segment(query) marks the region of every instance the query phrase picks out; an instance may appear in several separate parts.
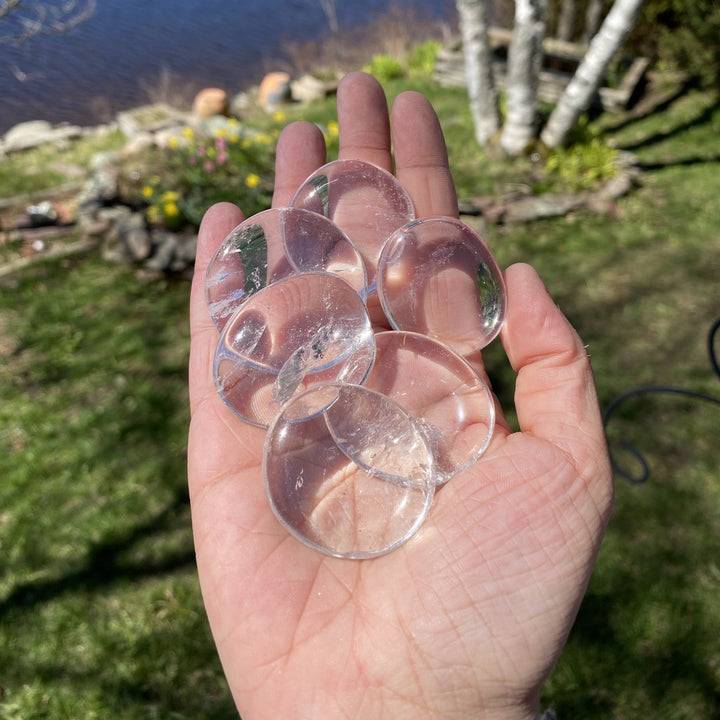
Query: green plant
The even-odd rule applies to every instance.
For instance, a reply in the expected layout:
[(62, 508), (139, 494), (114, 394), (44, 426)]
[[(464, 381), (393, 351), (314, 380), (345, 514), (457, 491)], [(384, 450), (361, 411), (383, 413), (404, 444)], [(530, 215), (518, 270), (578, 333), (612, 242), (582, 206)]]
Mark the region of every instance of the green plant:
[(706, 87), (716, 86), (720, 72), (720, 44), (717, 39), (720, 32), (720, 4), (715, 0), (649, 0), (644, 7), (639, 23), (630, 37), (629, 47), (656, 60), (665, 67), (677, 69), (689, 74)]
[(363, 66), (363, 70), (372, 75), (381, 82), (385, 82), (403, 77), (404, 73), (403, 66), (400, 60), (393, 56), (382, 54), (377, 54), (372, 57), (371, 61)]
[(408, 72), (414, 76), (430, 76), (434, 72), (437, 55), (442, 46), (441, 41), (430, 39), (415, 46), (410, 53), (407, 59), (407, 64)]
[[(149, 171), (142, 189), (142, 196), (147, 205), (147, 220), (152, 225), (161, 225), (173, 230), (189, 223), (197, 228), (204, 213), (210, 205), (224, 200), (241, 205), (249, 216), (269, 206), (273, 172), (274, 146), (278, 133), (277, 127), (265, 131), (251, 131), (242, 128), (238, 122), (231, 119), (210, 134), (202, 134), (187, 126), (180, 136), (173, 137), (156, 165)], [(282, 122), (284, 114), (277, 114), (274, 121)]]
[(571, 145), (554, 149), (547, 158), (545, 168), (550, 176), (558, 179), (565, 188), (573, 192), (592, 188), (600, 181), (607, 180), (617, 173), (617, 150), (606, 143), (599, 130), (589, 124), (587, 117), (582, 117), (573, 133)]

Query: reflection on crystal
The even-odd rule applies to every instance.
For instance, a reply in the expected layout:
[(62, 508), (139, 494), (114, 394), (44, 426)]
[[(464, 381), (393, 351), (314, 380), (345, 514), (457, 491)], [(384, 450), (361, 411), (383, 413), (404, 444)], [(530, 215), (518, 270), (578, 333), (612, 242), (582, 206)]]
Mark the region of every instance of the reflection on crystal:
[(243, 419), (256, 425), (267, 426), (279, 411), (282, 403), (310, 385), (339, 379), (354, 383), (363, 382), (374, 362), (374, 339), (368, 315), (362, 299), (345, 281), (329, 273), (320, 272), (293, 275), (273, 283), (248, 297), (226, 324), (218, 342), (214, 366), (216, 387), (224, 401)]
[(208, 265), (205, 286), (207, 304), (213, 321), (221, 332), (235, 310), (249, 297), (271, 283), (295, 273), (313, 271), (327, 271), (342, 277), (361, 295), (367, 295), (367, 275), (360, 254), (340, 228), (327, 219), (309, 211), (296, 208), (274, 208), (257, 214), (237, 226), (225, 239)]
[(462, 355), (468, 355), (484, 347), (496, 337), (500, 330), (506, 313), (506, 294), (502, 275), (489, 249), (480, 236), (469, 226), (454, 218), (434, 217), (411, 222), (391, 235), (382, 251), (378, 272), (378, 292), (385, 313), (393, 328), (422, 333), (438, 339)]
[(365, 262), (370, 293), (375, 290), (375, 277), (378, 260), (383, 245), (391, 233), (415, 217), (412, 201), (406, 191), (392, 174), (372, 164), (358, 160), (336, 160), (322, 167), (303, 183), (291, 202), (292, 207), (303, 208), (327, 217), (343, 230), (360, 252)]
[(423, 437), (410, 417), (389, 398), (359, 385), (337, 383), (330, 385), (317, 385), (291, 400), (282, 410), (269, 429), (264, 451), (263, 470), (268, 499), (280, 522), (295, 536), (312, 547), (332, 555), (349, 558), (370, 558), (388, 552), (405, 542), (415, 533), (426, 516), (434, 494), (433, 459)]
[(436, 467), (436, 484), (441, 485), (476, 461), (487, 449), (494, 429), (495, 415), (493, 399), (487, 386), (466, 360), (438, 341), (420, 334), (400, 331), (389, 331), (376, 334), (376, 361), (365, 385), (394, 400), (416, 421), (433, 453)]

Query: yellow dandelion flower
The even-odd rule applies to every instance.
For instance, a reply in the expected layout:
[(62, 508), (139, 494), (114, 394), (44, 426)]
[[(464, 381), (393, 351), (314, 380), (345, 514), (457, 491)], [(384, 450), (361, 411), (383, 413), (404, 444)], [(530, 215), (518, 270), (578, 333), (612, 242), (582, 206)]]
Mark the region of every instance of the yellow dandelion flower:
[(178, 137), (174, 136), (172, 136), (168, 139), (167, 144), (168, 148), (173, 149), (175, 149), (179, 147), (179, 141)]
[(167, 191), (162, 194), (160, 201), (162, 203), (176, 203), (179, 199), (179, 193), (175, 191)]
[(149, 185), (145, 185), (142, 189), (142, 193), (143, 197), (148, 198), (152, 197), (154, 193), (154, 188)]
[(270, 145), (272, 142), (272, 137), (267, 133), (257, 133), (254, 138), (255, 142), (262, 145)]
[(186, 139), (190, 140), (194, 139), (195, 135), (194, 131), (191, 127), (187, 126), (182, 129), (182, 134)]
[(286, 114), (282, 111), (276, 111), (273, 115), (273, 119), (274, 121), (279, 123), (284, 121), (286, 117)]
[(163, 206), (163, 213), (166, 218), (173, 218), (177, 217), (180, 213), (179, 208), (175, 202), (166, 202)]
[(332, 121), (327, 124), (328, 135), (332, 138), (336, 138), (339, 133), (339, 127), (337, 122)]
[(261, 179), (258, 175), (254, 173), (250, 173), (245, 179), (245, 185), (249, 188), (254, 188), (258, 186), (261, 181)]

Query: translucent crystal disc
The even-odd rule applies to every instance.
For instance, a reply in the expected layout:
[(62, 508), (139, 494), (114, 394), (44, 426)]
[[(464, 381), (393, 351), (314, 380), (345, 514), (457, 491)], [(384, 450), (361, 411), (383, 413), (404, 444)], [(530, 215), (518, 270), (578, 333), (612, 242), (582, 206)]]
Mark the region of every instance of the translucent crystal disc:
[(284, 252), (291, 266), (298, 272), (326, 271), (341, 277), (365, 298), (368, 292), (367, 276), (365, 264), (359, 251), (344, 232), (333, 222), (327, 218), (311, 211), (298, 208), (285, 208), (280, 210), (282, 219), (281, 227)]
[(306, 209), (325, 216), (331, 220), (344, 231), (363, 256), (366, 266), (370, 292), (374, 292), (377, 263), (384, 243), (391, 233), (415, 217), (412, 201), (406, 191), (393, 175), (372, 164), (358, 160), (337, 160), (323, 166), (302, 184), (291, 202), (292, 206)]
[(371, 325), (363, 300), (348, 283), (333, 274), (320, 272), (293, 275), (273, 283), (251, 295), (226, 323), (219, 339), (214, 361), (215, 384), (221, 397), (241, 418), (256, 425), (267, 426), (291, 397), (313, 384), (340, 380), (350, 383), (362, 383), (373, 365), (375, 346)]
[(391, 235), (382, 251), (377, 276), (378, 292), (385, 314), (394, 329), (418, 332), (436, 338), (462, 355), (467, 355), (487, 345), (499, 333), (506, 314), (506, 293), (503, 277), (492, 254), (478, 233), (461, 221), (453, 218), (435, 217), (411, 222)]
[(436, 484), (441, 485), (476, 461), (486, 450), (491, 440), (495, 424), (495, 410), (492, 396), (486, 384), (463, 358), (438, 341), (420, 334), (397, 331), (390, 331), (376, 334), (376, 362), (365, 384), (395, 401), (414, 418), (424, 435), (434, 457), (436, 474)]
[(342, 277), (360, 294), (367, 295), (367, 277), (361, 255), (342, 230), (329, 220), (313, 212), (295, 208), (275, 208), (258, 213), (240, 224), (226, 237), (208, 265), (205, 286), (207, 305), (218, 330), (222, 330), (232, 314), (248, 297), (267, 285), (295, 272), (326, 271)]
[(251, 295), (272, 282), (294, 272), (283, 253), (282, 238), (282, 213), (273, 209), (256, 214), (234, 228), (224, 240), (209, 263), (206, 274), (205, 285), (206, 301), (211, 316), (217, 328), (221, 331), (236, 309)]
[(408, 414), (390, 399), (363, 386), (336, 383), (329, 385), (317, 385), (291, 400), (283, 409), (269, 429), (264, 449), (263, 468), (266, 492), (271, 505), (280, 522), (295, 536), (312, 547), (335, 556), (360, 559), (374, 557), (398, 547), (415, 533), (427, 515), (434, 493), (433, 458), (422, 434)]

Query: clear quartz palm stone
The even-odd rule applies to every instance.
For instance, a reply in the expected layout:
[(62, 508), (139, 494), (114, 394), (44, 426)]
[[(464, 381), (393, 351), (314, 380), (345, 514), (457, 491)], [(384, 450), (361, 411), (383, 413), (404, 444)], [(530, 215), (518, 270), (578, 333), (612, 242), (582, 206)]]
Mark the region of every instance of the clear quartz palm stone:
[(417, 332), (434, 337), (462, 355), (469, 355), (490, 343), (500, 331), (506, 314), (506, 292), (503, 277), (491, 252), (478, 233), (460, 220), (448, 217), (432, 217), (411, 222), (391, 235), (382, 251), (378, 272), (378, 293), (385, 314), (393, 329)]
[(349, 284), (335, 275), (324, 272), (294, 274), (269, 285), (248, 297), (227, 322), (220, 336), (214, 359), (215, 386), (224, 401), (236, 414), (250, 423), (267, 427), (290, 397), (311, 385), (339, 380), (350, 383), (363, 383), (373, 365), (375, 352), (374, 335), (363, 299)]
[(303, 208), (325, 216), (331, 220), (343, 230), (360, 252), (365, 262), (370, 293), (375, 291), (375, 277), (379, 255), (386, 240), (393, 232), (416, 217), (411, 199), (404, 188), (392, 174), (372, 164), (358, 160), (337, 160), (327, 164), (319, 169), (301, 185), (291, 202), (291, 206)]
[(495, 409), (492, 396), (487, 385), (465, 359), (440, 342), (424, 335), (401, 331), (388, 331), (375, 334), (376, 362), (364, 386), (379, 392), (397, 402), (418, 424), (434, 456), (437, 485), (441, 485), (479, 459), (489, 445), (495, 426)]
[(270, 427), (264, 447), (263, 470), (266, 493), (276, 516), (289, 532), (310, 546), (331, 555), (357, 559), (371, 558), (393, 550), (409, 539), (418, 529), (427, 515), (434, 495), (433, 457), (423, 435), (411, 417), (395, 402), (381, 394), (362, 386), (343, 383), (332, 383), (313, 387), (289, 401)]
[(205, 284), (207, 306), (217, 328), (221, 331), (235, 310), (250, 296), (267, 285), (296, 272), (327, 271), (342, 277), (360, 294), (365, 295), (367, 291), (366, 271), (360, 254), (340, 228), (327, 219), (313, 212), (294, 208), (273, 208), (250, 217), (231, 231), (216, 252), (208, 266)]

